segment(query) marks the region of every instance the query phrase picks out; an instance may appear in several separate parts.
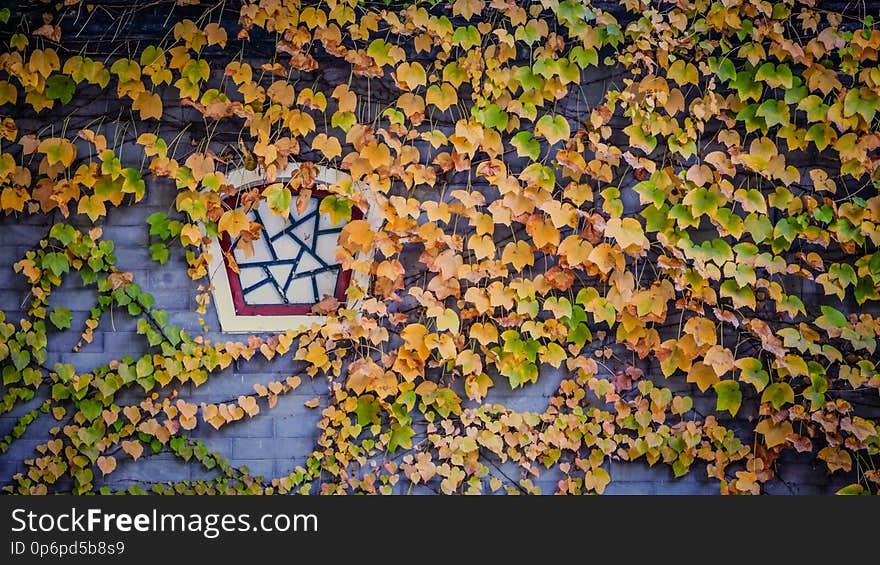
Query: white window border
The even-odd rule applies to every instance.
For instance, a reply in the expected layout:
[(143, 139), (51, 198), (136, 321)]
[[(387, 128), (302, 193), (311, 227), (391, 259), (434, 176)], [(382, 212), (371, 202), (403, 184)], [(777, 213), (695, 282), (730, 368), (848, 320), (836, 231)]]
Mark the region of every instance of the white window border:
[[(306, 314), (296, 315), (240, 315), (236, 313), (223, 254), (217, 236), (211, 238), (207, 251), (211, 257), (208, 268), (209, 276), (213, 289), (213, 303), (223, 333), (275, 333), (306, 328), (316, 323), (321, 324), (326, 321), (326, 316)], [(250, 171), (241, 167), (225, 174), (226, 182), (239, 190), (269, 183), (265, 174), (257, 170)], [(366, 197), (368, 208), (365, 217), (374, 232), (378, 231), (383, 221), (379, 208), (371, 191), (363, 183), (353, 182), (353, 188), (362, 192)], [(318, 165), (317, 182), (329, 185), (345, 180), (352, 181), (351, 176), (338, 170)], [(300, 163), (292, 162), (282, 171), (278, 173), (276, 182), (287, 182), (300, 167)], [(366, 289), (369, 282), (369, 275), (353, 271), (351, 281)], [(373, 254), (360, 252), (355, 258), (361, 260), (370, 260)], [(362, 300), (356, 300), (347, 307), (356, 310)]]

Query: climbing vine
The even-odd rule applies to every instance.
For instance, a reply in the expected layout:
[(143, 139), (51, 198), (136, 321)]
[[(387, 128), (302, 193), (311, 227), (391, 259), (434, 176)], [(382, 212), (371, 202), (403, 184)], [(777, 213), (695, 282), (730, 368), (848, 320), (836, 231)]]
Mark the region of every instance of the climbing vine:
[[(22, 319), (0, 312), (1, 411), (23, 413), (0, 445), (2, 454), (40, 417), (58, 422), (7, 491), (24, 493), (112, 491), (100, 482), (123, 461), (165, 451), (214, 473), (214, 479), (150, 485), (155, 493), (386, 493), (423, 487), (444, 493), (539, 493), (538, 478), (552, 476), (558, 493), (602, 493), (613, 478), (607, 463), (637, 461), (715, 478), (724, 494), (758, 494), (796, 452), (847, 478), (844, 493), (880, 493), (877, 362), (880, 220), (877, 113), (880, 109), (880, 32), (870, 15), (821, 9), (812, 0), (624, 1), (612, 12), (575, 0), (374, 3), (349, 0), (252, 2), (202, 5), (191, 0), (152, 3), (168, 11), (167, 26), (155, 41), (136, 40), (114, 49), (67, 37), (103, 7), (73, 1), (2, 9), (0, 69), (0, 207), (9, 217), (51, 217), (51, 228), (36, 248), (9, 262), (30, 287)], [(181, 330), (129, 273), (117, 269), (113, 242), (103, 238), (102, 219), (116, 209), (140, 205), (149, 191), (174, 190), (174, 209), (149, 215), (150, 253), (159, 270), (172, 253), (185, 256), (201, 316), (210, 309), (209, 238), (224, 234), (252, 243), (261, 230), (245, 213), (263, 199), (279, 213), (315, 188), (318, 164), (345, 170), (352, 178), (329, 185), (321, 211), (346, 222), (336, 258), (356, 274), (343, 302), (327, 298), (316, 307), (325, 318), (307, 328), (221, 343)], [(256, 477), (186, 435), (189, 431), (258, 417), (307, 378), (326, 382), (326, 393), (305, 403), (321, 413), (313, 452), (288, 476)], [(131, 316), (151, 352), (84, 371), (70, 363), (47, 364), (47, 344), (57, 332), (81, 332), (78, 348), (90, 342), (102, 318)], [(254, 383), (253, 393), (210, 404), (188, 400), (183, 384), (203, 385), (232, 364), (260, 356), (292, 367), (286, 380)], [(97, 302), (81, 328), (51, 294), (69, 277), (97, 290)], [(556, 388), (541, 411), (523, 412), (489, 400), (500, 382), (520, 393), (549, 378)], [(246, 207), (229, 209), (226, 173), (240, 166), (263, 174), (267, 183), (241, 198)], [(119, 99), (120, 117), (71, 127), (86, 100)], [(180, 143), (181, 115), (202, 124), (206, 135), (191, 147)], [(380, 228), (351, 215), (371, 202), (382, 213)], [(277, 178), (292, 160), (303, 164), (289, 181)], [(326, 61), (347, 73), (322, 73)]]

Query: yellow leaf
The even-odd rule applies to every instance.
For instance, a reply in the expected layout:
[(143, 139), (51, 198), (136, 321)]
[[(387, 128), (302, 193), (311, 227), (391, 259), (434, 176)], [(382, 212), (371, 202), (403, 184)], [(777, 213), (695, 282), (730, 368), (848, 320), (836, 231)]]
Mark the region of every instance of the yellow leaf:
[(208, 45), (218, 45), (221, 47), (225, 47), (227, 40), (227, 33), (225, 29), (221, 27), (218, 23), (213, 22), (206, 25), (203, 30), (208, 42)]
[(348, 84), (339, 84), (330, 95), (338, 101), (338, 112), (355, 112), (357, 104), (357, 95), (349, 89)]
[(142, 119), (146, 119), (151, 118), (160, 119), (163, 112), (163, 105), (161, 99), (158, 94), (144, 91), (137, 96), (132, 105), (132, 109), (139, 111)]
[(295, 99), (295, 92), (293, 86), (285, 80), (277, 80), (267, 89), (266, 93), (270, 98), (273, 101), (287, 108), (293, 106)]
[(319, 406), (320, 404), (320, 398), (321, 397), (317, 396), (308, 401), (304, 402), (304, 405), (309, 408), (315, 408)]
[(446, 110), (450, 107), (458, 102), (457, 90), (450, 84), (445, 82), (441, 85), (433, 85), (428, 88), (425, 97), (425, 104), (432, 104), (442, 111)]
[(526, 225), (526, 230), (532, 237), (535, 246), (539, 249), (549, 246), (555, 249), (559, 245), (560, 237), (560, 232), (552, 223), (548, 222), (541, 216), (536, 214), (531, 217)]
[(848, 451), (837, 447), (827, 446), (818, 452), (818, 458), (826, 462), (829, 472), (833, 473), (839, 470), (846, 472), (850, 472), (852, 468), (852, 459)]
[(398, 66), (395, 78), (399, 87), (405, 90), (414, 90), (420, 86), (424, 86), (426, 82), (426, 73), (424, 68), (419, 62), (405, 62)]
[(326, 349), (322, 346), (316, 343), (311, 343), (308, 349), (304, 359), (319, 368), (323, 367), (329, 363), (329, 358), (326, 353)]
[(620, 246), (625, 250), (631, 246), (642, 250), (647, 249), (650, 245), (638, 220), (631, 218), (612, 218), (607, 221), (605, 233), (607, 236), (615, 238)]
[(786, 442), (789, 435), (793, 434), (793, 427), (790, 421), (783, 421), (777, 424), (770, 418), (765, 418), (756, 426), (755, 430), (764, 436), (767, 447), (771, 448)]
[(502, 254), (502, 260), (504, 263), (511, 264), (515, 269), (520, 270), (527, 266), (534, 265), (534, 255), (529, 244), (523, 240), (516, 242), (511, 242), (506, 245)]
[(198, 227), (194, 224), (187, 224), (181, 229), (180, 238), (183, 245), (199, 245), (202, 235)]
[(45, 153), (49, 164), (51, 165), (60, 164), (66, 167), (70, 167), (75, 159), (77, 153), (75, 145), (68, 140), (63, 138), (52, 138), (41, 141), (38, 147), (38, 151)]
[(312, 145), (312, 149), (321, 151), (324, 154), (326, 158), (331, 159), (342, 155), (342, 149), (339, 140), (335, 137), (328, 137), (326, 133), (320, 133), (313, 138)]
[(368, 252), (371, 248), (375, 235), (369, 223), (365, 220), (355, 220), (346, 224), (343, 228), (339, 238), (340, 245), (353, 251)]
[(711, 366), (701, 362), (694, 362), (688, 372), (687, 382), (696, 383), (701, 392), (704, 392), (713, 385), (720, 381), (719, 377)]
[(498, 332), (496, 327), (490, 322), (480, 323), (482, 322), (475, 322), (470, 329), (470, 337), (478, 341), (480, 344), (485, 346), (493, 343), (497, 343), (498, 337)]
[(0, 209), (7, 211), (12, 211), (21, 212), (24, 208), (25, 203), (30, 199), (28, 193), (24, 188), (18, 187), (5, 187), (0, 194)]
[(100, 217), (106, 214), (106, 207), (103, 200), (96, 196), (91, 196), (85, 195), (79, 202), (78, 209), (78, 213), (85, 214), (94, 222)]
[(454, 334), (458, 334), (460, 329), (460, 321), (456, 312), (450, 308), (446, 308), (436, 319), (436, 327), (438, 331), (449, 331)]
[(456, 0), (452, 6), (453, 14), (456, 15), (460, 15), (466, 20), (470, 20), (472, 16), (481, 14), (482, 11), (485, 6), (485, 2), (482, 0)]
[(196, 181), (201, 181), (205, 176), (214, 172), (214, 161), (213, 156), (198, 152), (197, 152), (190, 155), (185, 162), (185, 166), (191, 170), (193, 177)]
[(253, 396), (246, 396), (242, 395), (238, 397), (238, 403), (244, 412), (248, 414), (248, 416), (253, 417), (259, 414), (260, 410), (259, 406), (256, 400)]
[(227, 233), (233, 238), (237, 237), (240, 233), (249, 228), (250, 222), (242, 209), (227, 210), (221, 217), (218, 223), (219, 230)]
[(487, 235), (472, 235), (468, 241), (468, 247), (474, 254), (478, 260), (486, 259), (495, 257), (496, 247), (491, 236)]
[(704, 357), (704, 362), (712, 367), (717, 376), (724, 376), (726, 373), (734, 368), (734, 359), (732, 351), (717, 344), (709, 348)]

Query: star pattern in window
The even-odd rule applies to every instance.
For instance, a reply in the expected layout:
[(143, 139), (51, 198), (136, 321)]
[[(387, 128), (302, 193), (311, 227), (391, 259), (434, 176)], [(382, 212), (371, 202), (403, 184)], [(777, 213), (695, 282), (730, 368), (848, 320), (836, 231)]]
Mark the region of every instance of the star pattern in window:
[[(294, 201), (286, 217), (272, 212), (265, 201), (248, 213), (249, 219), (262, 225), (259, 239), (253, 241), (253, 254), (247, 255), (239, 237), (231, 242), (228, 237), (221, 241), (236, 313), (240, 315), (276, 315), (308, 313), (312, 306), (328, 295), (344, 301), (351, 272), (343, 271), (335, 256), (339, 235), (345, 222), (334, 225), (328, 215), (319, 213), (320, 202), (326, 193), (315, 190), (305, 209), (300, 213)], [(230, 253), (238, 267), (238, 274), (230, 265)]]

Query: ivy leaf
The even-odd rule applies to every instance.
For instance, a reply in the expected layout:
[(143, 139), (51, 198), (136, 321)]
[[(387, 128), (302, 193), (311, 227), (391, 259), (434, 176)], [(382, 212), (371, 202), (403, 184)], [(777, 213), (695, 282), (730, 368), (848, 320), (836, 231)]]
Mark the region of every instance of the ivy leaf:
[(273, 183), (264, 190), (263, 195), (272, 212), (276, 214), (285, 216), (290, 213), (292, 194), (290, 189), (281, 183)]
[(163, 113), (163, 104), (160, 96), (156, 93), (144, 91), (137, 95), (132, 105), (132, 109), (138, 111), (142, 120), (150, 118), (160, 120)]
[(411, 427), (398, 424), (393, 424), (391, 428), (391, 433), (387, 447), (391, 453), (395, 453), (398, 447), (403, 447), (407, 449), (412, 449), (412, 439), (414, 432)]
[(716, 410), (727, 410), (732, 416), (736, 415), (740, 407), (742, 400), (742, 393), (738, 382), (731, 380), (726, 380), (716, 383), (713, 387), (717, 395)]
[(790, 68), (786, 64), (781, 64), (774, 66), (771, 62), (766, 62), (759, 67), (755, 74), (755, 80), (763, 81), (774, 88), (782, 87), (788, 89), (793, 86), (793, 76)]
[(775, 409), (778, 410), (784, 405), (788, 403), (794, 403), (794, 391), (788, 383), (779, 382), (769, 385), (764, 391), (761, 397), (761, 403), (770, 402)]
[(570, 127), (567, 120), (563, 116), (559, 115), (552, 117), (548, 114), (541, 117), (538, 121), (535, 128), (536, 133), (545, 137), (550, 145), (554, 145), (560, 141), (567, 140), (570, 136)]
[(521, 157), (530, 157), (533, 161), (537, 159), (540, 153), (541, 146), (539, 141), (535, 139), (531, 132), (525, 131), (521, 131), (512, 137), (510, 142), (512, 146), (517, 149), (517, 155)]
[(357, 419), (358, 426), (366, 426), (372, 424), (381, 410), (381, 406), (372, 395), (364, 395), (358, 397), (355, 412)]
[(353, 209), (353, 202), (344, 196), (328, 195), (321, 202), (319, 208), (319, 212), (323, 214), (328, 214), (333, 225), (337, 225), (344, 221), (350, 221)]
[(49, 315), (50, 320), (57, 329), (63, 330), (71, 327), (72, 313), (67, 308), (61, 307), (55, 307)]
[(502, 109), (498, 104), (491, 104), (483, 109), (474, 108), (472, 111), (476, 120), (486, 127), (495, 128), (499, 130), (503, 130), (507, 127), (509, 116), (507, 112)]
[(790, 117), (788, 105), (783, 100), (766, 100), (756, 110), (755, 115), (765, 119), (767, 126), (771, 127), (775, 125), (784, 125), (789, 123)]
[(228, 233), (230, 237), (234, 238), (249, 227), (250, 223), (245, 212), (239, 208), (232, 210), (227, 210), (221, 217), (218, 223), (218, 228), (222, 231)]
[(88, 420), (93, 421), (99, 417), (103, 410), (102, 402), (92, 399), (81, 400), (78, 406), (80, 410)]
[(169, 249), (167, 245), (160, 242), (158, 242), (153, 244), (149, 247), (151, 254), (152, 259), (159, 262), (160, 264), (164, 264), (168, 260), (169, 256)]
[(62, 243), (62, 245), (67, 246), (77, 239), (77, 230), (69, 224), (60, 223), (54, 225), (51, 229), (49, 235)]
[(820, 308), (823, 314), (815, 320), (816, 325), (824, 329), (829, 327), (842, 328), (848, 324), (848, 321), (845, 315), (833, 307), (822, 305)]
[(51, 100), (59, 100), (64, 104), (68, 104), (72, 99), (76, 89), (76, 84), (69, 76), (60, 74), (54, 74), (46, 80), (46, 87), (45, 96)]
[(592, 47), (588, 48), (584, 48), (583, 46), (577, 45), (569, 52), (569, 58), (577, 64), (580, 68), (584, 69), (590, 66), (598, 66), (599, 61), (596, 49)]
[(52, 252), (45, 255), (42, 262), (43, 267), (49, 268), (57, 277), (65, 273), (69, 272), (70, 267), (68, 259), (64, 254), (56, 252)]

